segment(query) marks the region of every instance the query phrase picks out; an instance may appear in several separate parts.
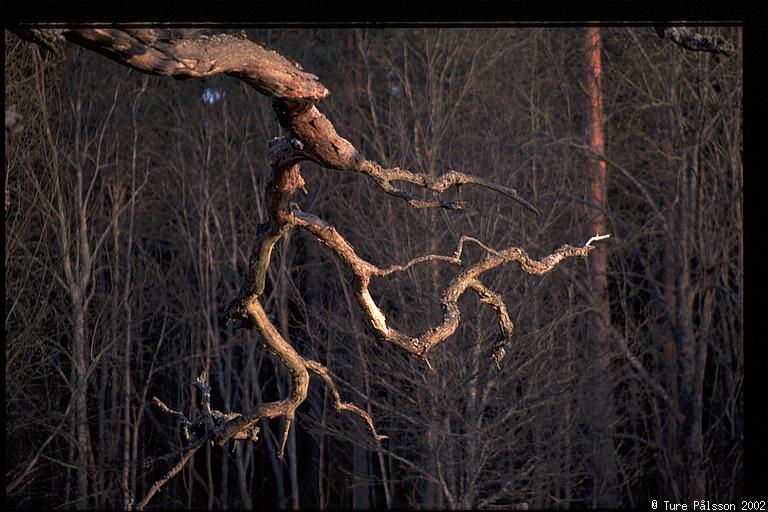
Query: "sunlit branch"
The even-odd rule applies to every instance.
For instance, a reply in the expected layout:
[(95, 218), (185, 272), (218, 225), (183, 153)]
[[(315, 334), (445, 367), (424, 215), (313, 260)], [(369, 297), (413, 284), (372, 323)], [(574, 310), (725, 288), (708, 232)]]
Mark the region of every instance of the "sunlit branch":
[[(472, 237), (462, 237), (453, 256), (428, 255), (417, 258), (401, 266), (395, 265), (383, 269), (361, 258), (345, 238), (333, 227), (321, 219), (294, 207), (291, 214), (291, 223), (310, 232), (347, 264), (355, 277), (355, 295), (371, 326), (383, 340), (389, 342), (426, 361), (426, 355), (429, 350), (453, 334), (459, 326), (460, 314), (457, 302), (469, 286), (478, 293), (482, 302), (493, 307), (499, 317), (502, 338), (495, 346), (492, 355), (495, 363), (500, 366), (510, 339), (513, 326), (501, 297), (484, 286), (478, 279), (481, 274), (502, 264), (515, 262), (524, 272), (535, 275), (541, 275), (551, 270), (564, 259), (575, 256), (586, 257), (593, 247), (592, 242), (606, 239), (611, 235), (593, 236), (583, 247), (564, 245), (551, 254), (538, 260), (531, 258), (522, 248), (512, 247), (498, 251), (490, 248)], [(393, 327), (372, 297), (368, 288), (372, 277), (384, 276), (399, 270), (404, 270), (417, 263), (427, 261), (445, 261), (461, 265), (461, 254), (466, 241), (473, 241), (488, 251), (483, 259), (466, 267), (452, 279), (441, 295), (442, 323), (429, 328), (417, 337), (407, 335)]]
[(330, 391), (334, 399), (335, 408), (339, 411), (346, 411), (354, 413), (363, 419), (370, 429), (375, 440), (380, 441), (388, 438), (388, 436), (378, 434), (373, 421), (370, 415), (355, 405), (341, 400), (340, 395), (334, 382), (327, 368), (318, 362), (311, 360), (305, 360), (307, 368), (321, 377)]
[[(496, 310), (502, 338), (492, 348), (492, 358), (498, 369), (508, 349), (514, 328), (501, 295), (487, 288), (479, 279), (481, 274), (505, 263), (514, 262), (525, 272), (540, 276), (568, 257), (586, 257), (595, 242), (609, 237), (597, 235), (580, 248), (566, 245), (540, 260), (532, 259), (522, 248), (493, 249), (473, 237), (462, 236), (453, 255), (424, 255), (403, 264), (379, 267), (361, 258), (349, 242), (325, 221), (294, 206), (291, 199), (297, 189), (306, 192), (299, 164), (309, 160), (328, 168), (364, 174), (374, 181), (383, 191), (418, 208), (462, 209), (464, 203), (432, 198), (419, 198), (397, 187), (393, 183), (408, 183), (438, 196), (452, 187), (474, 185), (505, 195), (538, 215), (539, 211), (512, 188), (452, 169), (439, 176), (382, 166), (365, 158), (351, 143), (337, 133), (334, 126), (314, 105), (330, 93), (315, 77), (281, 55), (248, 40), (245, 36), (200, 34), (198, 30), (87, 28), (16, 30), (22, 37), (54, 49), (62, 38), (106, 56), (119, 63), (145, 73), (176, 78), (206, 77), (221, 73), (236, 77), (273, 99), (273, 107), (287, 135), (271, 141), (268, 155), (272, 174), (267, 190), (267, 220), (258, 227), (248, 268), (238, 296), (226, 306), (226, 322), (256, 329), (265, 347), (281, 362), (290, 375), (290, 393), (282, 400), (259, 404), (255, 411), (227, 412), (213, 410), (207, 372), (202, 373), (193, 384), (201, 391), (200, 418), (195, 423), (157, 398), (153, 402), (164, 412), (179, 419), (186, 444), (172, 455), (181, 457), (152, 487), (136, 507), (140, 509), (188, 463), (198, 448), (208, 441), (223, 447), (230, 440), (258, 440), (259, 420), (282, 417), (286, 420), (278, 455), (281, 459), (297, 409), (308, 395), (309, 371), (319, 375), (332, 394), (337, 410), (351, 412), (364, 420), (377, 442), (387, 438), (377, 433), (372, 417), (354, 404), (343, 402), (328, 369), (319, 363), (304, 358), (284, 338), (267, 315), (261, 302), (274, 247), (293, 226), (304, 229), (332, 250), (351, 270), (355, 278), (354, 294), (372, 328), (384, 340), (423, 360), (434, 371), (426, 356), (429, 350), (456, 332), (460, 321), (458, 299), (471, 287), (483, 303)], [(441, 293), (442, 321), (414, 338), (394, 328), (368, 291), (372, 277), (384, 277), (427, 261), (441, 261), (460, 266), (460, 270)], [(471, 241), (486, 251), (479, 261), (469, 264), (461, 260), (464, 244)]]

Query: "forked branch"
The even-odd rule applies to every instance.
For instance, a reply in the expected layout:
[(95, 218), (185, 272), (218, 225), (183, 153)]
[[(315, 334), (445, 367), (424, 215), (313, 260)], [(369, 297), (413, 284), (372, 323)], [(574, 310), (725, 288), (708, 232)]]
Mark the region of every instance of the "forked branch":
[(508, 196), (538, 215), (539, 211), (519, 195), (516, 190), (465, 173), (450, 171), (437, 177), (396, 168), (386, 169), (364, 157), (348, 140), (340, 136), (333, 125), (314, 105), (330, 93), (315, 75), (303, 71), (300, 66), (277, 53), (247, 39), (245, 35), (218, 34), (208, 35), (196, 30), (105, 28), (83, 29), (15, 29), (16, 34), (43, 47), (56, 50), (58, 42), (64, 39), (99, 53), (119, 63), (145, 73), (182, 79), (210, 76), (223, 73), (238, 78), (273, 99), (279, 122), (288, 131), (291, 148), (289, 153), (295, 161), (310, 160), (332, 169), (355, 172), (367, 175), (386, 193), (404, 200), (415, 208), (431, 208), (462, 209), (461, 202), (419, 198), (394, 186), (393, 182), (407, 182), (438, 194), (452, 186), (467, 184), (481, 186)]
[[(592, 242), (606, 239), (611, 235), (598, 235), (592, 238), (583, 246), (564, 245), (551, 254), (539, 260), (533, 259), (522, 248), (514, 247), (495, 251), (471, 237), (462, 237), (453, 256), (428, 255), (417, 258), (404, 265), (381, 268), (361, 258), (345, 238), (334, 228), (318, 217), (293, 208), (291, 223), (308, 231), (346, 263), (354, 276), (354, 293), (370, 325), (381, 338), (426, 361), (427, 352), (454, 333), (459, 325), (461, 317), (457, 301), (469, 287), (475, 290), (483, 302), (494, 308), (498, 314), (502, 338), (495, 346), (492, 353), (495, 364), (500, 367), (512, 332), (513, 326), (501, 297), (484, 286), (479, 280), (480, 275), (502, 264), (514, 262), (525, 272), (534, 275), (542, 275), (556, 267), (564, 259), (577, 256), (585, 258), (593, 248)], [(439, 260), (455, 264), (462, 264), (461, 256), (464, 244), (467, 240), (477, 243), (488, 252), (480, 261), (465, 266), (449, 283), (441, 295), (442, 323), (427, 329), (419, 336), (410, 336), (393, 327), (370, 294), (369, 287), (372, 277), (386, 276), (395, 271), (404, 270), (418, 262)]]
[[(384, 340), (429, 363), (426, 353), (455, 332), (461, 319), (457, 301), (469, 287), (477, 293), (481, 301), (496, 310), (501, 336), (492, 349), (492, 359), (499, 369), (511, 341), (513, 326), (502, 297), (481, 283), (480, 275), (500, 265), (514, 261), (526, 273), (540, 276), (568, 257), (587, 257), (593, 242), (609, 236), (595, 236), (582, 247), (564, 245), (550, 255), (536, 261), (519, 247), (496, 250), (471, 237), (462, 236), (453, 255), (425, 255), (400, 265), (381, 267), (362, 259), (343, 236), (325, 221), (292, 205), (291, 196), (306, 186), (300, 172), (300, 162), (308, 160), (333, 169), (365, 174), (387, 193), (404, 200), (416, 208), (438, 207), (460, 210), (461, 202), (418, 198), (392, 184), (406, 182), (438, 195), (453, 186), (474, 185), (506, 195), (538, 215), (538, 210), (512, 189), (453, 169), (437, 177), (396, 168), (387, 169), (364, 158), (352, 144), (337, 133), (333, 125), (314, 105), (330, 93), (315, 76), (302, 70), (297, 64), (240, 36), (201, 34), (197, 31), (146, 29), (90, 28), (86, 29), (36, 29), (16, 30), (20, 36), (55, 49), (62, 38), (102, 54), (119, 63), (149, 74), (179, 78), (204, 77), (222, 73), (234, 76), (274, 99), (273, 103), (279, 122), (289, 135), (270, 142), (269, 160), (273, 176), (267, 188), (269, 219), (258, 228), (255, 247), (240, 293), (226, 308), (226, 322), (258, 330), (262, 342), (290, 373), (290, 394), (282, 400), (260, 404), (254, 411), (222, 412), (213, 409), (206, 372), (194, 382), (201, 393), (200, 417), (195, 423), (157, 398), (153, 401), (162, 411), (178, 419), (185, 446), (155, 461), (180, 457), (152, 487), (136, 507), (142, 510), (163, 485), (179, 472), (206, 441), (223, 446), (230, 440), (258, 440), (258, 421), (282, 416), (286, 421), (279, 456), (283, 455), (285, 443), (297, 409), (307, 396), (310, 372), (318, 374), (330, 391), (337, 410), (351, 412), (364, 420), (377, 442), (387, 438), (377, 433), (372, 416), (355, 405), (343, 401), (327, 368), (315, 361), (305, 359), (290, 345), (272, 323), (260, 302), (274, 246), (294, 226), (306, 230), (343, 260), (354, 275), (356, 297), (373, 330)], [(371, 278), (391, 275), (427, 261), (443, 261), (461, 268), (441, 293), (442, 321), (414, 337), (394, 328), (369, 292)], [(482, 260), (468, 264), (461, 258), (465, 242), (474, 242), (485, 250)]]

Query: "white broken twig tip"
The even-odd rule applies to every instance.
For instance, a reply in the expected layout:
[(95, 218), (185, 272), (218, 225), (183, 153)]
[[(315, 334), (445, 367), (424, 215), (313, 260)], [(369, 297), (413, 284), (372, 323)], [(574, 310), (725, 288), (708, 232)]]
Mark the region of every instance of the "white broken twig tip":
[(612, 235), (608, 234), (602, 235), (596, 234), (596, 235), (592, 237), (586, 242), (585, 247), (589, 247), (590, 246), (592, 242), (601, 240), (609, 238)]

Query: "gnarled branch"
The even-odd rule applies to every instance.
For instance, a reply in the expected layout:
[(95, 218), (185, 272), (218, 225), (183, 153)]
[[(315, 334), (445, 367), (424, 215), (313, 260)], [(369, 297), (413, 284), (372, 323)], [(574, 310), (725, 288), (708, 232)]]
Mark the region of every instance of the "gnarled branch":
[(534, 275), (541, 275), (551, 270), (566, 258), (577, 256), (586, 257), (594, 247), (592, 242), (610, 237), (606, 235), (592, 237), (584, 246), (564, 245), (551, 254), (539, 260), (532, 259), (522, 248), (512, 247), (499, 251), (491, 249), (480, 243), (488, 252), (482, 260), (467, 266), (452, 279), (441, 295), (441, 302), (443, 318), (441, 323), (428, 329), (416, 337), (408, 335), (391, 326), (387, 319), (370, 294), (369, 285), (372, 277), (387, 275), (397, 270), (403, 270), (418, 262), (438, 260), (459, 264), (464, 242), (477, 240), (470, 237), (462, 237), (453, 256), (426, 255), (401, 266), (393, 266), (383, 269), (361, 258), (345, 238), (334, 228), (318, 217), (293, 208), (291, 223), (308, 231), (332, 250), (345, 262), (355, 276), (355, 295), (371, 326), (381, 338), (425, 360), (428, 351), (455, 332), (460, 322), (460, 313), (457, 303), (462, 294), (470, 287), (477, 291), (483, 302), (492, 306), (497, 312), (504, 339), (494, 349), (494, 360), (499, 366), (512, 331), (512, 323), (500, 296), (485, 287), (478, 279), (481, 274), (504, 263), (516, 262), (524, 272)]
[(241, 79), (263, 94), (274, 98), (274, 107), (280, 123), (305, 150), (294, 153), (296, 160), (312, 160), (328, 168), (361, 173), (368, 176), (387, 193), (400, 198), (417, 208), (440, 207), (450, 209), (462, 209), (462, 203), (432, 199), (420, 199), (392, 185), (393, 181), (409, 182), (438, 194), (453, 185), (470, 184), (485, 187), (510, 197), (538, 215), (538, 210), (525, 200), (513, 189), (465, 173), (450, 171), (436, 178), (424, 174), (398, 169), (386, 169), (364, 158), (352, 144), (337, 133), (333, 124), (313, 105), (330, 93), (315, 75), (303, 71), (300, 66), (277, 53), (249, 40), (245, 37), (227, 34), (205, 35), (191, 30), (97, 28), (92, 29), (16, 29), (18, 36), (49, 48), (64, 39), (97, 52), (119, 63), (145, 73), (182, 79), (211, 76), (222, 73)]
[[(355, 295), (373, 329), (384, 339), (428, 363), (426, 353), (455, 332), (461, 319), (457, 300), (471, 287), (483, 302), (496, 310), (502, 337), (494, 346), (491, 357), (499, 368), (511, 339), (513, 326), (502, 297), (482, 284), (479, 275), (504, 263), (515, 262), (528, 274), (542, 275), (570, 256), (587, 256), (595, 239), (580, 247), (566, 245), (538, 261), (516, 246), (497, 251), (470, 237), (461, 237), (453, 256), (428, 255), (415, 258), (405, 264), (379, 267), (359, 257), (350, 243), (325, 221), (293, 206), (290, 199), (297, 190), (305, 190), (299, 162), (309, 160), (333, 169), (367, 175), (387, 193), (407, 201), (411, 206), (461, 209), (462, 203), (432, 199), (420, 199), (394, 186), (393, 182), (409, 183), (439, 195), (452, 186), (476, 185), (505, 195), (538, 214), (538, 210), (513, 189), (453, 169), (437, 177), (398, 168), (387, 169), (363, 157), (353, 145), (337, 133), (333, 125), (314, 105), (330, 93), (315, 76), (302, 70), (297, 64), (240, 36), (199, 34), (195, 31), (152, 29), (87, 28), (16, 31), (26, 39), (50, 46), (62, 38), (105, 55), (114, 61), (142, 72), (181, 79), (223, 73), (240, 79), (273, 99), (275, 111), (288, 136), (270, 142), (269, 157), (273, 177), (267, 188), (268, 219), (257, 229), (256, 243), (240, 293), (226, 308), (226, 321), (256, 328), (264, 344), (290, 373), (291, 385), (289, 395), (282, 400), (260, 404), (254, 412), (220, 412), (212, 408), (206, 373), (194, 382), (201, 392), (201, 418), (195, 423), (155, 398), (155, 404), (163, 411), (179, 419), (186, 445), (172, 455), (181, 457), (150, 489), (137, 506), (141, 510), (161, 487), (185, 466), (199, 447), (209, 441), (221, 446), (233, 439), (257, 440), (259, 420), (280, 417), (286, 418), (280, 457), (297, 408), (307, 397), (310, 371), (320, 376), (331, 391), (337, 410), (352, 412), (364, 420), (377, 441), (387, 438), (377, 433), (372, 417), (355, 405), (342, 401), (328, 370), (318, 362), (303, 358), (276, 329), (260, 302), (273, 249), (278, 241), (293, 227), (304, 228), (348, 265), (355, 277)], [(414, 338), (394, 328), (368, 292), (372, 277), (383, 277), (425, 261), (444, 261), (462, 267), (441, 294), (443, 320)], [(466, 241), (477, 243), (487, 252), (481, 260), (467, 265), (460, 257)]]

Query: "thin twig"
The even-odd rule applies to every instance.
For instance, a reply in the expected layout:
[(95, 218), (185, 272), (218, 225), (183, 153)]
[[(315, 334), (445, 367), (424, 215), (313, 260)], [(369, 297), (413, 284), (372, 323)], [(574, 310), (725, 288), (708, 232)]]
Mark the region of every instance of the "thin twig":
[(138, 504), (136, 508), (140, 511), (144, 509), (153, 496), (161, 489), (163, 485), (177, 474), (187, 463), (202, 444), (202, 441), (199, 445), (188, 451), (182, 456), (178, 463), (174, 466), (160, 479), (151, 487), (147, 494)]
[(333, 396), (336, 409), (340, 411), (346, 411), (354, 413), (363, 419), (367, 424), (373, 435), (374, 439), (380, 441), (388, 438), (388, 436), (378, 434), (371, 416), (366, 412), (355, 405), (341, 400), (339, 393), (328, 369), (320, 363), (312, 360), (305, 360), (308, 369), (321, 377)]

